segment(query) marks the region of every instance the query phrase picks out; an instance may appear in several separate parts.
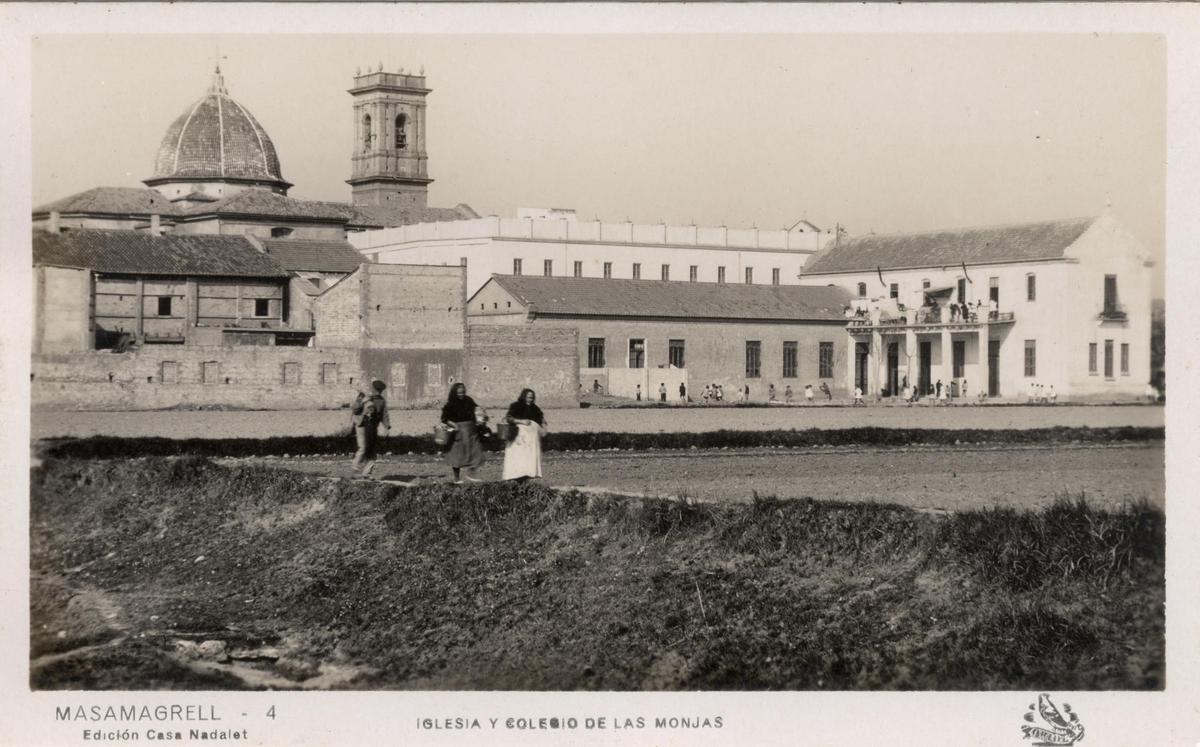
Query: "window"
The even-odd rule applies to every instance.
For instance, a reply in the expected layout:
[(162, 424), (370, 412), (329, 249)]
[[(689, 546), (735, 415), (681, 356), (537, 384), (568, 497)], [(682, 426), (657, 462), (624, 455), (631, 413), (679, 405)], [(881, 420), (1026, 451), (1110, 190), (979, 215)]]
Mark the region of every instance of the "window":
[(548, 277), (553, 275), (553, 263), (551, 259), (546, 259), (543, 263), (543, 275)]
[(661, 264), (661, 280), (667, 281), (670, 280), (670, 264)]
[(923, 279), (922, 282), (922, 289), (929, 289), (931, 286), (931, 281), (928, 279)]
[(696, 282), (698, 279), (698, 266), (692, 264), (689, 268), (689, 282)]
[(772, 268), (772, 285), (780, 285), (780, 268)]
[(966, 290), (966, 278), (959, 278), (957, 281), (957, 302), (961, 304), (966, 302), (967, 297)]
[(633, 263), (632, 268), (632, 278), (636, 280), (641, 278), (641, 263)]
[(298, 385), (300, 382), (300, 367), (298, 363), (294, 362), (285, 362), (282, 367), (282, 383), (285, 385)]
[(464, 268), (468, 267), (468, 258), (465, 256), (461, 257), (460, 258), (460, 266)]
[(1120, 350), (1120, 371), (1122, 375), (1129, 375), (1130, 371), (1129, 362), (1129, 343), (1121, 343)]
[(989, 301), (994, 301), (999, 304), (999, 277), (989, 277)]
[(513, 263), (513, 275), (518, 276), (522, 275), (522, 259), (518, 258), (514, 258)]
[(745, 284), (753, 284), (753, 268), (748, 266), (745, 270)]
[(685, 341), (681, 339), (671, 339), (668, 344), (669, 364), (676, 368), (685, 368)]
[(952, 341), (952, 377), (961, 379), (964, 375), (965, 353), (965, 340)]
[(1114, 372), (1114, 344), (1112, 339), (1106, 339), (1104, 342), (1104, 377), (1108, 379), (1113, 378)]
[(172, 297), (168, 296), (159, 296), (157, 299), (157, 316), (171, 316), (172, 310)]
[(717, 271), (717, 283), (725, 283), (726, 279), (725, 274), (725, 266), (718, 266)]
[(798, 343), (795, 341), (783, 341), (783, 359), (782, 378), (796, 378), (798, 374)]
[(265, 317), (270, 315), (270, 299), (258, 298), (253, 300), (255, 305), (254, 312), (254, 317)]
[(178, 384), (178, 363), (170, 361), (163, 361), (160, 365), (159, 379), (161, 384)]
[(337, 363), (326, 362), (321, 364), (321, 383), (324, 385), (337, 385)]
[(293, 229), (289, 227), (272, 227), (270, 233), (272, 238), (283, 238), (289, 236), (293, 233)]
[(407, 139), (405, 127), (407, 120), (406, 115), (402, 113), (395, 117), (395, 149), (405, 149), (407, 145)]
[(865, 298), (867, 294), (867, 284), (863, 282), (859, 282), (857, 285), (857, 294), (859, 298)]
[(370, 151), (372, 146), (372, 121), (369, 114), (364, 116), (362, 124), (363, 128), (363, 146), (364, 151)]
[(631, 338), (629, 341), (628, 367), (632, 369), (639, 369), (644, 368), (645, 360), (645, 340), (641, 338)]
[(588, 338), (588, 368), (605, 368), (605, 338), (594, 338)]
[(1089, 374), (1098, 374), (1098, 344), (1093, 342), (1088, 345), (1088, 370)]
[(607, 279), (612, 277), (612, 262), (603, 262), (603, 277)]
[(573, 276), (578, 278), (583, 276), (583, 265), (582, 261), (574, 261), (573, 266)]
[(1029, 377), (1036, 376), (1036, 340), (1024, 340), (1024, 376)]
[(211, 384), (218, 383), (220, 378), (220, 364), (216, 361), (206, 361), (201, 363), (201, 381), (205, 384)]
[(898, 283), (891, 283), (889, 287), (889, 297), (893, 299), (898, 299), (899, 295), (899, 287)]
[(1032, 273), (1026, 274), (1026, 279), (1027, 301), (1031, 302), (1036, 300), (1036, 276)]
[(834, 346), (833, 342), (819, 342), (818, 374), (819, 378), (833, 378), (833, 352)]
[(746, 341), (745, 348), (745, 376), (748, 378), (759, 378), (761, 374), (761, 341)]
[(1109, 311), (1114, 309), (1118, 306), (1117, 283), (1117, 275), (1106, 275), (1104, 279), (1104, 310)]

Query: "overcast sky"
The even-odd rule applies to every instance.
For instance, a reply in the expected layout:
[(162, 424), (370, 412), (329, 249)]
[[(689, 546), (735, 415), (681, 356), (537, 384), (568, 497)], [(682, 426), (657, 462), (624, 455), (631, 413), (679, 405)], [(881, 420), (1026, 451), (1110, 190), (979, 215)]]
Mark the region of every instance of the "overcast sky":
[(1159, 260), (1163, 259), (1166, 114), (1165, 42), (1153, 35), (712, 35), (276, 36), (46, 36), (35, 40), (33, 90), (33, 203), (44, 202), (95, 186), (135, 186), (151, 175), (156, 148), (170, 123), (206, 91), (219, 46), (228, 91), (256, 117), (272, 137), (294, 197), (347, 201), (352, 117), (349, 89), (356, 67), (425, 68), (431, 93), (427, 121), (431, 205), (467, 203), (483, 214), (511, 215), (521, 206), (575, 207), (581, 218), (780, 228), (804, 217), (824, 228), (841, 222), (852, 233), (907, 231), (1092, 215), (1111, 202), (1115, 213)]

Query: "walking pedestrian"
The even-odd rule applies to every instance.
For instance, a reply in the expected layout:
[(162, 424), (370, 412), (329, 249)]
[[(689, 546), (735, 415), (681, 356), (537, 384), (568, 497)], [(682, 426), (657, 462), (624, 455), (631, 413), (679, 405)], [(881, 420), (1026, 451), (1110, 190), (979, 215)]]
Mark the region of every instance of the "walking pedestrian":
[(856, 406), (861, 405), (865, 405), (863, 398), (863, 393), (861, 387), (856, 386), (854, 390), (853, 396), (854, 398), (852, 403)]
[(642, 397), (642, 391), (640, 383), (636, 385), (635, 397), (637, 401), (641, 401)]
[(477, 425), (477, 410), (482, 413), (472, 398), (467, 395), (465, 384), (460, 382), (452, 385), (448, 398), (441, 411), (441, 420), (453, 434), (453, 441), (444, 458), (447, 465), (452, 468), (454, 483), (459, 484), (462, 480), (461, 470), (466, 467), (467, 473), (466, 479), (475, 482), (479, 481), (475, 476), (476, 469), (484, 462), (484, 452)]
[(685, 403), (688, 401), (686, 384), (682, 381), (679, 386), (679, 393), (680, 401)]
[(784, 396), (785, 398), (785, 403), (789, 405), (793, 404), (793, 392), (792, 388), (789, 383), (785, 388)]
[(806, 404), (813, 404), (814, 391), (811, 384), (806, 384), (804, 392), (805, 396)]
[(357, 395), (352, 410), (352, 422), (356, 439), (357, 449), (352, 465), (352, 471), (360, 472), (364, 477), (369, 476), (375, 465), (378, 437), (378, 429), (380, 425), (390, 432), (390, 421), (385, 400), (382, 393), (386, 387), (382, 381), (376, 379), (371, 381), (371, 394), (367, 395), (360, 391)]
[(666, 403), (667, 399), (667, 395), (668, 391), (665, 382), (660, 382), (659, 393), (660, 398), (660, 402)]
[(935, 397), (940, 400), (942, 396), (943, 385), (940, 379), (937, 379), (935, 386)]
[(504, 480), (542, 477), (541, 457), (542, 453), (541, 440), (546, 431), (546, 423), (543, 412), (536, 404), (536, 394), (533, 389), (525, 388), (508, 408), (506, 419), (511, 427), (516, 428), (516, 436), (506, 445), (502, 475)]
[(768, 392), (768, 402), (776, 402), (776, 392), (775, 385), (770, 382)]
[(832, 401), (832, 393), (828, 384), (828, 383), (823, 381), (820, 385), (820, 389), (826, 396), (828, 401)]

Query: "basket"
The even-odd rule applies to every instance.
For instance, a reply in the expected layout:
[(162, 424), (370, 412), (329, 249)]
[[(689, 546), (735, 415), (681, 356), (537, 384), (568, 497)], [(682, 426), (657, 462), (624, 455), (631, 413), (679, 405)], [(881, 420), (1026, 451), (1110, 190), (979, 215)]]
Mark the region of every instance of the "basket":
[(443, 424), (436, 424), (433, 429), (433, 436), (435, 445), (443, 448), (448, 446), (452, 441), (455, 433), (449, 429)]

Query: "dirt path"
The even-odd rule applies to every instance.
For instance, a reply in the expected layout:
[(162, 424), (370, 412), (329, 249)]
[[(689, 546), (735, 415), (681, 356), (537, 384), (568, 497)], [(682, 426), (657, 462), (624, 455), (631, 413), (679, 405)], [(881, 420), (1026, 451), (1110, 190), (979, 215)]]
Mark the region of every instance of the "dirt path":
[[(547, 410), (547, 418), (553, 430), (560, 432), (700, 432), (720, 430), (833, 429), (868, 426), (898, 428), (1007, 428), (1144, 426), (1157, 427), (1164, 425), (1163, 406), (952, 406), (946, 407), (873, 405), (859, 408), (821, 405), (744, 408), (724, 407), (589, 409), (576, 408)], [(348, 411), (160, 411), (138, 412), (61, 412), (39, 411), (32, 421), (32, 437), (39, 438), (105, 435), (122, 437), (217, 438), (264, 438), (276, 436), (330, 435), (345, 432), (349, 422)], [(393, 411), (393, 433), (412, 435), (429, 433), (439, 413), (429, 410)]]
[[(550, 453), (544, 457), (545, 481), (552, 486), (667, 497), (687, 496), (703, 500), (748, 501), (754, 494), (845, 501), (875, 500), (934, 510), (957, 510), (987, 506), (1036, 507), (1050, 504), (1057, 496), (1085, 494), (1090, 501), (1110, 506), (1141, 497), (1160, 507), (1165, 501), (1164, 451), (1161, 442), (1147, 445), (1104, 447), (949, 448), (767, 450), (763, 449), (671, 452), (612, 452)], [(386, 456), (375, 468), (376, 479), (431, 481), (446, 479), (448, 471), (438, 458), (429, 456)], [(288, 459), (265, 458), (253, 461), (331, 476), (350, 477), (348, 459)], [(479, 474), (484, 480), (500, 479), (501, 455), (493, 454)]]

